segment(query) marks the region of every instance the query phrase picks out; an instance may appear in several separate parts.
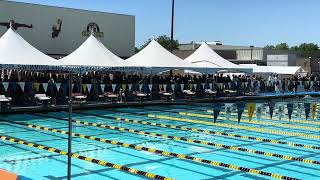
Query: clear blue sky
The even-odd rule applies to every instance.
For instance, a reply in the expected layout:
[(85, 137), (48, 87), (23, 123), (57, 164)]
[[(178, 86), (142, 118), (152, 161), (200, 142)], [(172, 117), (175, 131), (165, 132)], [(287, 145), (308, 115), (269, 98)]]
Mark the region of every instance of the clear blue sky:
[[(175, 38), (182, 43), (193, 41), (208, 41), (221, 40), (224, 44), (239, 45), (245, 45), (264, 46), (267, 44), (273, 44), (281, 42), (286, 42), (290, 45), (296, 45), (305, 42), (311, 42), (320, 44), (320, 0), (176, 0)], [(136, 46), (140, 46), (146, 39), (165, 34), (170, 36), (171, 0), (18, 0), (16, 1), (66, 7), (109, 12), (134, 15), (136, 18)]]

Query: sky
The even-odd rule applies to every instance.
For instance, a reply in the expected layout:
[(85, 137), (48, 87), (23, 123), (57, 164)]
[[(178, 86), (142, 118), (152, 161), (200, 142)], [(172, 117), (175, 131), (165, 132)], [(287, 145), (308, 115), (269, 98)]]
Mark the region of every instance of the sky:
[[(181, 43), (188, 43), (192, 41), (221, 41), (225, 44), (232, 45), (258, 46), (262, 47), (268, 44), (274, 44), (286, 42), (291, 46), (307, 42), (320, 44), (320, 15), (319, 10), (320, 4), (320, 0), (175, 0), (175, 38)], [(134, 15), (136, 23), (136, 46), (138, 47), (149, 38), (153, 38), (160, 35), (165, 35), (170, 36), (171, 16), (171, 0), (14, 0), (20, 2), (25, 2), (48, 5), (81, 9)]]

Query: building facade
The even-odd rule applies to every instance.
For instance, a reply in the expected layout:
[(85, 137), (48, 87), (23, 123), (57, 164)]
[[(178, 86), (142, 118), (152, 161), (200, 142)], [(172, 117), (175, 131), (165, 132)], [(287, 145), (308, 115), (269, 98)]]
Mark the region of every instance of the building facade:
[(32, 45), (44, 53), (58, 58), (68, 55), (82, 44), (92, 32), (105, 46), (117, 55), (121, 57), (129, 57), (134, 54), (135, 40), (135, 17), (130, 15), (115, 14), (111, 13), (91, 11), (75, 9), (56, 7), (24, 3), (5, 1), (0, 1), (0, 37), (6, 32), (9, 22), (13, 22), (15, 30), (26, 40)]

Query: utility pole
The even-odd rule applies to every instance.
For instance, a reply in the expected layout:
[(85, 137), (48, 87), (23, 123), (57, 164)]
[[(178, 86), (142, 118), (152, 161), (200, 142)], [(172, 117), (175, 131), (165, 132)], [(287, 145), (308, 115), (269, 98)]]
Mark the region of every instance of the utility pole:
[(172, 7), (171, 22), (171, 52), (173, 52), (173, 45), (172, 47), (173, 44), (173, 40), (174, 42), (173, 38), (174, 34), (174, 16), (175, 4), (175, 0), (172, 0)]

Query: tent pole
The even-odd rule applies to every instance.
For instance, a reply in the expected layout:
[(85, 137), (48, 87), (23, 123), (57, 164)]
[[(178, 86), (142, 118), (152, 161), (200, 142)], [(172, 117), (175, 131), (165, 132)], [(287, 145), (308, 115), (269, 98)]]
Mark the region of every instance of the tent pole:
[(70, 180), (71, 180), (71, 161), (72, 145), (72, 73), (73, 72), (69, 71), (69, 117), (68, 132), (68, 172), (67, 179)]

